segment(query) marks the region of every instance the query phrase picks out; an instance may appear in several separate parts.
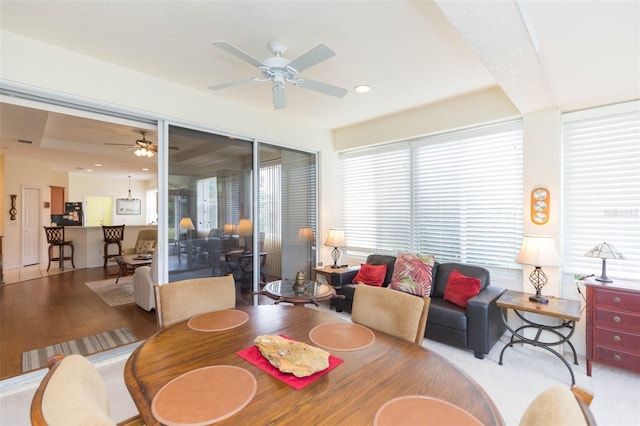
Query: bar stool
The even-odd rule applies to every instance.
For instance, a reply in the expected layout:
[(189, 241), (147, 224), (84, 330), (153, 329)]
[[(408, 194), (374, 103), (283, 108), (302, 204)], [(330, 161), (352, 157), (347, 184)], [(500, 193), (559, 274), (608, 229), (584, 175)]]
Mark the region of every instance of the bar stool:
[[(48, 250), (48, 263), (47, 272), (50, 269), (51, 261), (59, 261), (60, 269), (64, 271), (64, 261), (70, 260), (73, 268), (75, 268), (74, 259), (74, 246), (72, 241), (65, 241), (64, 232), (64, 226), (48, 227), (44, 227), (46, 235), (47, 241), (49, 245)], [(65, 246), (71, 246), (71, 256), (65, 256)], [(53, 249), (57, 246), (59, 249), (59, 253), (58, 257), (54, 257)]]
[[(108, 260), (111, 258), (122, 255), (122, 243), (124, 236), (124, 231), (125, 225), (120, 225), (118, 226), (102, 226), (104, 238), (104, 263), (103, 267), (106, 268)], [(117, 244), (118, 248), (118, 252), (113, 254), (109, 254), (109, 244)]]

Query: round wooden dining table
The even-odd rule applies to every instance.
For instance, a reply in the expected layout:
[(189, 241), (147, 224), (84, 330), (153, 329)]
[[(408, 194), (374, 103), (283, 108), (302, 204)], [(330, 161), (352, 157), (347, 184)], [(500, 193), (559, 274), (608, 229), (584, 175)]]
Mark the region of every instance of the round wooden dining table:
[(186, 321), (175, 325), (149, 338), (134, 350), (124, 367), (125, 383), (146, 425), (162, 424), (153, 414), (152, 406), (154, 398), (169, 382), (195, 370), (222, 365), (242, 368), (255, 376), (257, 387), (250, 401), (237, 412), (216, 424), (283, 424), (372, 425), (379, 409), (391, 400), (406, 396), (418, 395), (445, 401), (479, 420), (483, 425), (503, 425), (504, 421), (494, 403), (479, 384), (455, 366), (436, 353), (416, 344), (373, 330), (375, 336), (372, 343), (360, 349), (344, 351), (328, 350), (331, 355), (344, 361), (299, 391), (237, 355), (241, 351), (253, 346), (255, 337), (266, 334), (280, 335), (316, 346), (309, 338), (310, 331), (321, 324), (350, 322), (330, 313), (310, 308), (281, 305), (259, 305), (239, 308), (248, 314), (249, 319), (237, 327), (219, 331), (206, 332), (193, 330)]

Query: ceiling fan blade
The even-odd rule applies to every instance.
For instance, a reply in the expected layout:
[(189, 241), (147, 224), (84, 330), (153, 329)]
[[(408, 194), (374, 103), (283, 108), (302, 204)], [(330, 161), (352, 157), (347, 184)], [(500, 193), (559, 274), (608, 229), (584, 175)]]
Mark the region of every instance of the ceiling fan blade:
[(299, 87), (301, 87), (319, 92), (333, 96), (340, 97), (344, 97), (348, 91), (346, 89), (324, 83), (312, 80), (306, 79), (301, 79), (303, 80)]
[(254, 58), (242, 51), (231, 45), (225, 41), (215, 41), (211, 43), (217, 47), (233, 55), (254, 66), (254, 67), (258, 67), (263, 66), (263, 63)]
[(131, 145), (132, 144), (116, 143), (104, 143), (104, 145), (113, 146), (126, 146), (130, 147)]
[(250, 79), (248, 80), (243, 80), (226, 83), (218, 85), (211, 86), (207, 87), (211, 90), (219, 90), (223, 89), (237, 86), (249, 83), (252, 83), (256, 81), (254, 79)]
[(286, 99), (285, 90), (284, 86), (274, 85), (273, 88), (273, 104), (275, 109), (281, 109), (286, 108)]
[(323, 44), (321, 44), (289, 63), (288, 66), (292, 68), (298, 72), (298, 73), (318, 63), (328, 59), (336, 55), (333, 51)]

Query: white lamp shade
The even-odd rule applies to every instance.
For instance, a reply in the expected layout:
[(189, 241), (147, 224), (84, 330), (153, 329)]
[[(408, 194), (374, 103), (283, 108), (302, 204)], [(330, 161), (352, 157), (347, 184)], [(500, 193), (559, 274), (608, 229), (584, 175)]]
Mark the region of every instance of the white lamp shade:
[(187, 217), (185, 217), (181, 219), (179, 227), (184, 230), (195, 230), (195, 228), (191, 218)]
[(240, 236), (251, 236), (253, 231), (252, 230), (252, 223), (250, 219), (242, 219), (239, 221), (238, 228), (238, 232)]
[(313, 229), (311, 228), (300, 228), (299, 230), (298, 239), (300, 242), (308, 244), (312, 244), (314, 242), (314, 238)]
[(224, 227), (224, 234), (227, 235), (232, 235), (237, 234), (237, 226), (233, 224), (225, 224)]
[(543, 266), (559, 266), (560, 260), (553, 238), (549, 236), (524, 236), (521, 249), (516, 259), (516, 262), (523, 264), (542, 267)]
[(325, 242), (325, 246), (334, 247), (342, 247), (346, 246), (346, 243), (344, 235), (344, 230), (340, 229), (330, 229), (328, 236)]

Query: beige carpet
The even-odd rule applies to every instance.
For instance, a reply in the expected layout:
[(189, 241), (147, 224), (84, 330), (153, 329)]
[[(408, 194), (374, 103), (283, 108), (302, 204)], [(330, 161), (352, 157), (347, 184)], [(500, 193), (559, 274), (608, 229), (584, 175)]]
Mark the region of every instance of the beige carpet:
[(98, 295), (106, 303), (111, 307), (132, 303), (134, 303), (133, 286), (133, 277), (121, 277), (118, 283), (115, 283), (116, 278), (99, 281), (84, 283), (88, 287)]

